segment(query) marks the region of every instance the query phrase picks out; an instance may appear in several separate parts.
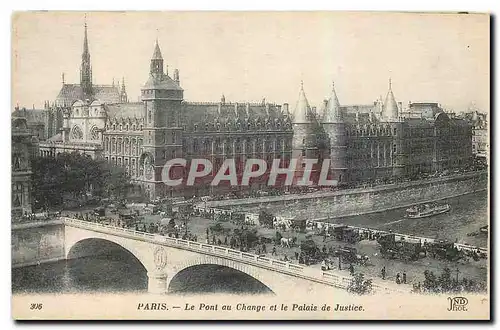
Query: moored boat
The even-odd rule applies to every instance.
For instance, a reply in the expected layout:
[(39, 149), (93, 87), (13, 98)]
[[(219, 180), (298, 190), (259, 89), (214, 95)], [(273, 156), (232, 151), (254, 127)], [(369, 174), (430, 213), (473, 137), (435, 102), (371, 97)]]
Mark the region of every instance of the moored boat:
[(488, 225), (484, 225), (486, 226), (481, 227), (479, 231), (482, 233), (483, 233), (487, 234), (488, 232)]
[(428, 217), (448, 212), (451, 208), (449, 204), (443, 204), (439, 205), (435, 204), (425, 204), (421, 205), (417, 205), (407, 209), (406, 212), (406, 216), (409, 218), (421, 218)]

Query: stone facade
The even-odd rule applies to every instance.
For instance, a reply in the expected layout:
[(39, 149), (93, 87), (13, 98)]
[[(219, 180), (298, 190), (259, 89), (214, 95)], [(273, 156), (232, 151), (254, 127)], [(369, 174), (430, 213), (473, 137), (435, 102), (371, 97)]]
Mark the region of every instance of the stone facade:
[[(287, 167), (294, 158), (299, 160), (295, 173), (294, 183), (298, 183), (306, 171), (316, 183), (324, 159), (329, 161), (328, 179), (344, 184), (359, 181), (378, 181), (465, 166), (470, 160), (472, 128), (463, 120), (449, 117), (436, 103), (410, 103), (408, 112), (403, 112), (401, 104), (396, 101), (390, 81), (386, 98), (367, 105), (341, 105), (334, 89), (318, 110), (310, 105), (302, 84), (295, 108), (290, 112), (287, 104), (279, 105), (263, 101), (259, 103), (230, 103), (222, 96), (220, 102), (210, 103), (185, 101), (181, 86), (179, 70), (175, 69), (172, 76), (165, 70), (162, 54), (157, 41), (150, 61), (148, 78), (141, 90), (141, 102), (128, 102), (124, 81), (121, 87), (93, 85), (87, 37), (86, 25), (81, 67), (80, 84), (64, 84), (54, 104), (62, 111), (64, 119), (59, 132), (40, 145), (42, 156), (56, 156), (61, 152), (79, 151), (97, 158), (104, 158), (110, 163), (124, 168), (150, 198), (182, 195), (189, 196), (265, 189), (272, 160), (279, 159), (280, 167)], [(211, 173), (193, 186), (168, 187), (162, 181), (162, 173), (166, 161), (184, 157), (188, 162), (196, 157), (210, 160), (214, 166)], [(225, 159), (234, 159), (238, 180), (243, 173), (245, 161), (251, 158), (264, 159), (269, 164), (266, 173), (258, 179), (252, 180), (248, 186), (209, 185)], [(170, 169), (171, 176), (184, 177), (189, 169), (177, 166)], [(317, 165), (307, 166), (300, 161), (306, 159), (317, 159)], [(282, 186), (283, 178), (279, 177), (276, 186)]]
[(31, 132), (27, 125), (26, 117), (12, 117), (11, 139), (12, 137), (11, 162), (12, 176), (11, 174), (12, 207), (11, 212), (13, 221), (19, 216), (31, 214), (32, 208), (32, 199), (31, 195), (32, 185), (31, 177), (32, 173), (31, 168), (31, 158), (36, 152), (37, 139), (33, 137)]

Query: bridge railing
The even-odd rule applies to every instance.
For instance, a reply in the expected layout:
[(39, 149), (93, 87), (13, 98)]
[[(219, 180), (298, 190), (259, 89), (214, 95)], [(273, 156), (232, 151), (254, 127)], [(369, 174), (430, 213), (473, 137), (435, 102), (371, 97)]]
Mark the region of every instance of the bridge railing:
[[(146, 239), (154, 243), (165, 244), (177, 248), (208, 253), (224, 257), (229, 257), (249, 263), (257, 266), (264, 267), (278, 271), (299, 275), (323, 282), (329, 285), (341, 288), (346, 288), (350, 285), (352, 278), (315, 268), (274, 259), (215, 245), (175, 238), (118, 227), (64, 217), (62, 219), (64, 224), (95, 231), (138, 239)], [(373, 283), (373, 288), (379, 292), (390, 292), (407, 291), (402, 288), (395, 288)]]

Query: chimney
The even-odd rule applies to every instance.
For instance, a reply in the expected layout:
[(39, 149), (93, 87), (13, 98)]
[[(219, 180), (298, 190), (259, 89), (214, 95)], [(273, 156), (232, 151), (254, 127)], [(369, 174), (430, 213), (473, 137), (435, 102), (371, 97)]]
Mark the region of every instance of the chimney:
[(179, 76), (179, 71), (180, 70), (176, 69), (174, 71), (174, 81), (176, 81), (179, 85), (180, 81)]
[(290, 112), (289, 111), (289, 105), (288, 103), (284, 103), (282, 109), (283, 107), (283, 112), (286, 113)]

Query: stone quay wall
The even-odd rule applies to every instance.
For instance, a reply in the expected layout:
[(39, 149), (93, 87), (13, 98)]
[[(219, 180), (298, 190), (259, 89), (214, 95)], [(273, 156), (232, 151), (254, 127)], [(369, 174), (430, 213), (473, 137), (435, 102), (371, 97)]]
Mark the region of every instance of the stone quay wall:
[(12, 268), (15, 268), (34, 265), (42, 263), (52, 262), (65, 259), (64, 242), (64, 225), (61, 220), (52, 220), (50, 221), (44, 221), (19, 224), (12, 224), (11, 231), (11, 256)]
[[(488, 189), (488, 175), (484, 172), (459, 175), (395, 184), (384, 185), (368, 188), (349, 189), (331, 192), (320, 192), (298, 195), (287, 195), (242, 199), (215, 201), (200, 204), (199, 206), (236, 211), (257, 213), (261, 207), (276, 205), (290, 209), (290, 215), (286, 215), (286, 210), (282, 215), (296, 218), (301, 216), (305, 219), (318, 220), (332, 219), (363, 214), (381, 212), (397, 208), (408, 207), (415, 204), (442, 200), (447, 198), (451, 198)], [(314, 214), (310, 213), (314, 208)]]

